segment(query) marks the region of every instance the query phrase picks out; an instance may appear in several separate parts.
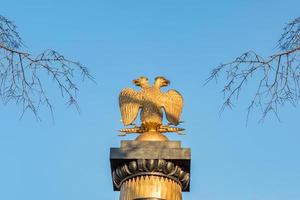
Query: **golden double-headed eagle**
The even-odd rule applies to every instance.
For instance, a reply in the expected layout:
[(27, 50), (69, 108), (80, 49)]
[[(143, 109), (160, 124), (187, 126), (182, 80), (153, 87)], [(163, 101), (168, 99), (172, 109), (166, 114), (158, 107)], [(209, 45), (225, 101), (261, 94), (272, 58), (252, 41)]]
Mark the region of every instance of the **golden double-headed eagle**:
[[(125, 126), (133, 125), (133, 127), (119, 130), (124, 133), (120, 135), (125, 135), (128, 133), (142, 133), (140, 134), (146, 133), (152, 135), (156, 133), (171, 132), (181, 133), (185, 129), (174, 127), (180, 123), (180, 116), (182, 112), (183, 104), (183, 98), (181, 94), (175, 90), (170, 90), (166, 92), (161, 91), (161, 87), (169, 86), (170, 81), (161, 76), (156, 77), (153, 86), (148, 85), (148, 78), (142, 76), (142, 77), (132, 81), (135, 85), (141, 87), (141, 91), (136, 91), (130, 88), (126, 88), (122, 90), (119, 96), (119, 104), (122, 117), (122, 121)], [(141, 109), (140, 116), (141, 123), (139, 126), (134, 124), (134, 123)], [(166, 117), (169, 122), (167, 125), (163, 125), (163, 109), (165, 112)]]

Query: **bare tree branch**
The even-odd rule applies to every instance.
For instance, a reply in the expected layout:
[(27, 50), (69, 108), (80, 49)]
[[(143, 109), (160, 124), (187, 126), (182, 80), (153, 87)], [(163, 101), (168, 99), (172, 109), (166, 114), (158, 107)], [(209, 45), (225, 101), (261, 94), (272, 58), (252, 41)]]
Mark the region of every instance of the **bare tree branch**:
[(220, 65), (212, 70), (211, 74), (205, 83), (207, 83), (224, 73), (226, 74), (226, 82), (222, 90), (224, 97), (224, 101), (220, 111), (222, 112), (226, 107), (232, 107), (234, 100), (238, 99), (241, 90), (249, 80), (256, 80), (258, 76), (258, 85), (247, 109), (247, 121), (251, 111), (256, 107), (260, 108), (262, 115), (261, 120), (264, 120), (267, 115), (272, 111), (278, 119), (278, 108), (288, 103), (296, 107), (300, 97), (300, 16), (287, 24), (284, 28), (284, 32), (278, 42), (277, 47), (280, 52), (265, 58), (253, 51), (249, 51), (241, 55), (231, 62)]
[(82, 78), (86, 77), (91, 80), (94, 80), (86, 67), (79, 63), (68, 59), (54, 50), (46, 50), (35, 57), (27, 52), (20, 50), (24, 46), (21, 38), (18, 33), (14, 24), (6, 18), (0, 15), (0, 96), (4, 104), (11, 102), (22, 105), (22, 115), (28, 110), (32, 111), (37, 118), (40, 119), (38, 113), (41, 106), (44, 106), (48, 107), (53, 118), (53, 106), (44, 88), (43, 80), (45, 75), (51, 78), (60, 90), (62, 97), (67, 98), (67, 105), (75, 105), (78, 110), (77, 93), (79, 89), (75, 80), (75, 75), (79, 73)]

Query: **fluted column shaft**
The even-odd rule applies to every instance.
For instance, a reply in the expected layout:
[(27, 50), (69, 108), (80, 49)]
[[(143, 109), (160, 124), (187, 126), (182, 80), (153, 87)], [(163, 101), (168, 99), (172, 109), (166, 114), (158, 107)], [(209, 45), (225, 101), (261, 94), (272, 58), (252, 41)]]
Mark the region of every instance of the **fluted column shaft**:
[(150, 198), (148, 199), (154, 198), (168, 200), (182, 200), (181, 187), (181, 185), (177, 182), (171, 179), (163, 177), (157, 176), (151, 176), (145, 175), (147, 176), (141, 176), (126, 180), (122, 185), (120, 191), (120, 200), (126, 200), (145, 199)]

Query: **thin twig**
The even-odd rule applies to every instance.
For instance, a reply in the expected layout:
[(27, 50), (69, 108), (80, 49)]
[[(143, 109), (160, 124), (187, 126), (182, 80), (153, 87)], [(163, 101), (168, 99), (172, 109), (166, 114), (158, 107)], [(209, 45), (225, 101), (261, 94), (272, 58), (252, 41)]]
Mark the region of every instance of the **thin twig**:
[(23, 105), (22, 106), (21, 118), (28, 109), (39, 119), (39, 110), (42, 105), (47, 106), (53, 119), (53, 106), (44, 88), (44, 84), (45, 80), (42, 77), (46, 74), (51, 78), (60, 90), (62, 97), (67, 98), (67, 105), (75, 105), (79, 111), (77, 93), (79, 90), (74, 77), (77, 73), (84, 78), (85, 77), (93, 81), (94, 80), (87, 68), (78, 62), (66, 58), (55, 50), (46, 50), (35, 57), (26, 51), (22, 50), (24, 46), (21, 38), (18, 33), (14, 24), (6, 18), (0, 15), (0, 97), (4, 103), (14, 103)]
[(262, 122), (269, 113), (273, 112), (279, 121), (278, 108), (288, 103), (296, 106), (300, 97), (300, 60), (300, 16), (287, 24), (282, 35), (277, 44), (279, 52), (270, 56), (265, 59), (254, 51), (249, 51), (236, 58), (234, 61), (220, 65), (212, 70), (211, 74), (207, 79), (205, 83), (206, 84), (214, 79), (216, 80), (221, 74), (226, 73), (226, 82), (223, 87), (222, 92), (224, 95), (224, 101), (220, 110), (221, 112), (227, 107), (232, 108), (234, 99), (232, 98), (235, 97), (238, 99), (240, 92), (247, 82), (255, 77), (258, 78), (258, 85), (253, 97), (247, 109), (247, 122), (251, 111), (257, 107), (261, 109), (262, 115), (261, 120)]

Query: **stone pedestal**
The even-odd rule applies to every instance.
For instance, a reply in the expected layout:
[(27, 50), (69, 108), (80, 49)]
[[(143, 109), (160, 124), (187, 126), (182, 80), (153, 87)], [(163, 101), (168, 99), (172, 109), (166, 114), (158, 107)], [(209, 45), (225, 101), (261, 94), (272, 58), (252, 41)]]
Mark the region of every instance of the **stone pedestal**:
[(190, 168), (191, 152), (189, 148), (181, 148), (181, 143), (178, 141), (121, 141), (121, 148), (111, 148), (110, 153), (110, 157), (113, 185), (115, 191), (120, 191), (120, 200), (181, 200), (182, 198), (181, 192), (189, 191), (190, 183)]

